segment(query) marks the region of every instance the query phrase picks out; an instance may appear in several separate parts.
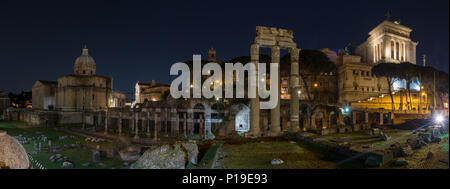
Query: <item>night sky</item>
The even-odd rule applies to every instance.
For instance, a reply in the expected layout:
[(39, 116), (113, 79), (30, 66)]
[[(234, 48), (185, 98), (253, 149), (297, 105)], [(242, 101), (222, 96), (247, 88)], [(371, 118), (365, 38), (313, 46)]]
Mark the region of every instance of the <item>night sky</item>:
[[(449, 68), (449, 0), (395, 1), (328, 1), (320, 0), (298, 1), (211, 1), (181, 2), (125, 1), (60, 1), (56, 2), (36, 1), (9, 1), (1, 0), (0, 5), (0, 89), (13, 92), (30, 91), (35, 80), (56, 80), (57, 77), (73, 73), (74, 60), (81, 54), (82, 45), (86, 42), (91, 56), (95, 59), (97, 66), (97, 75), (114, 76), (114, 89), (128, 93), (134, 93), (134, 85), (136, 81), (150, 82), (153, 78), (158, 82), (170, 83), (169, 68), (175, 62), (192, 59), (192, 54), (202, 54), (202, 58), (206, 59), (208, 48), (215, 47), (218, 59), (223, 61), (238, 56), (249, 56), (249, 49), (255, 37), (255, 26), (259, 25), (286, 28), (294, 30), (294, 40), (300, 49), (342, 48), (351, 42), (360, 45), (368, 36), (368, 32), (385, 19), (385, 14), (389, 11), (394, 18), (401, 19), (401, 23), (413, 29), (411, 36), (414, 41), (418, 41), (417, 52), (417, 63), (422, 64), (422, 54), (427, 54), (427, 64), (448, 72)], [(260, 52), (269, 54), (269, 49)]]

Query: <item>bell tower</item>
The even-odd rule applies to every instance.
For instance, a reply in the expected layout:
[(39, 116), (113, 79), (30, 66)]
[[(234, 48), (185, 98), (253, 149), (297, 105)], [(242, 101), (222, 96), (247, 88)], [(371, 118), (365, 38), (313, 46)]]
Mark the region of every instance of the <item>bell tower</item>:
[(215, 62), (217, 61), (216, 56), (216, 51), (215, 49), (211, 47), (211, 49), (209, 49), (208, 54), (208, 62)]

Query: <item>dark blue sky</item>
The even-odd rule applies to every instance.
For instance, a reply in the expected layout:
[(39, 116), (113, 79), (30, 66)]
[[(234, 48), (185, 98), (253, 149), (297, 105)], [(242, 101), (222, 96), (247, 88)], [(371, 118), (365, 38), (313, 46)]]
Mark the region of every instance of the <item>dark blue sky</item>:
[(249, 48), (255, 37), (255, 26), (259, 25), (279, 27), (294, 30), (294, 39), (300, 49), (341, 48), (351, 42), (362, 43), (368, 36), (368, 32), (385, 18), (386, 11), (390, 11), (393, 17), (401, 19), (403, 25), (413, 28), (412, 39), (419, 42), (417, 49), (417, 62), (422, 64), (421, 55), (427, 53), (427, 63), (447, 72), (449, 68), (449, 0), (397, 1), (272, 1), (197, 1), (193, 2), (181, 1), (177, 2), (163, 1), (59, 1), (55, 2), (39, 1), (9, 1), (1, 0), (0, 8), (0, 90), (18, 92), (22, 90), (30, 90), (35, 80), (55, 80), (60, 76), (73, 73), (73, 62), (81, 53), (81, 47), (86, 41), (91, 56), (96, 60), (98, 74), (114, 77), (114, 89), (126, 92), (133, 92), (135, 81), (150, 81), (154, 79), (160, 82), (170, 83), (169, 68), (174, 62), (192, 59), (192, 55), (201, 53), (204, 57), (210, 47), (216, 48), (218, 60), (227, 60), (237, 56), (249, 55)]

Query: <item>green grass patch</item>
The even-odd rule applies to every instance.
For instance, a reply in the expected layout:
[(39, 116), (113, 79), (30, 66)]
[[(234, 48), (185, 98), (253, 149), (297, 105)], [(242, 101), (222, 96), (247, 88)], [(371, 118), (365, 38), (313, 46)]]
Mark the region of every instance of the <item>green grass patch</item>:
[[(339, 168), (334, 165), (334, 163), (342, 159), (338, 156), (332, 156), (318, 149), (305, 144), (294, 142), (294, 143), (278, 138), (261, 138), (263, 139), (250, 142), (246, 138), (247, 142), (238, 142), (234, 141), (230, 143), (226, 143), (222, 147), (226, 155), (225, 156), (221, 163), (225, 168), (234, 169), (306, 169), (329, 168)], [(279, 158), (285, 162), (280, 165), (271, 165), (271, 161), (275, 158)]]
[[(53, 154), (60, 154), (63, 156), (67, 156), (70, 162), (74, 164), (76, 169), (100, 169), (119, 168), (123, 167), (123, 162), (119, 157), (109, 158), (106, 157), (102, 159), (101, 163), (92, 163), (92, 151), (86, 148), (71, 148), (56, 152), (41, 151), (36, 154), (31, 156), (46, 168), (49, 169), (58, 169), (62, 167), (62, 162), (56, 162), (52, 163), (49, 159)], [(0, 129), (6, 130), (8, 135), (12, 136), (16, 136), (20, 134), (28, 138), (40, 136), (42, 134), (52, 141), (52, 146), (59, 146), (75, 144), (84, 145), (96, 145), (94, 143), (85, 141), (85, 137), (72, 134), (56, 128), (60, 128), (61, 126), (54, 128), (32, 127), (28, 127), (21, 122), (0, 121)], [(36, 151), (34, 148), (34, 143), (42, 143), (43, 147), (48, 147), (48, 143), (36, 140), (32, 140), (29, 144), (23, 144), (24, 147), (27, 152)], [(75, 138), (68, 138), (60, 140), (59, 136), (75, 136)], [(82, 163), (90, 162), (90, 167), (83, 167)]]

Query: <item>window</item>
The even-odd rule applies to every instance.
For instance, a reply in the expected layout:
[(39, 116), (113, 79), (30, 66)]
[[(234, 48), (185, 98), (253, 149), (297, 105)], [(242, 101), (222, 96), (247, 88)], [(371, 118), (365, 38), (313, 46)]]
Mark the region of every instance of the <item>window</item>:
[(357, 87), (355, 85), (354, 90), (357, 90)]
[(85, 70), (83, 70), (83, 74), (85, 74)]
[(399, 48), (399, 44), (397, 41), (396, 46), (396, 59), (399, 60), (399, 52), (400, 54)]
[(92, 99), (95, 100), (95, 95), (94, 96), (93, 94)]
[(391, 41), (391, 58), (394, 59), (394, 43), (395, 42)]
[(361, 87), (361, 90), (364, 91), (364, 87)]
[(369, 76), (369, 71), (367, 71), (366, 74), (366, 76)]

